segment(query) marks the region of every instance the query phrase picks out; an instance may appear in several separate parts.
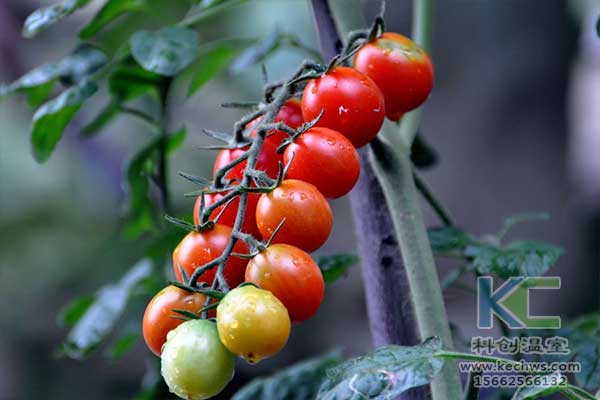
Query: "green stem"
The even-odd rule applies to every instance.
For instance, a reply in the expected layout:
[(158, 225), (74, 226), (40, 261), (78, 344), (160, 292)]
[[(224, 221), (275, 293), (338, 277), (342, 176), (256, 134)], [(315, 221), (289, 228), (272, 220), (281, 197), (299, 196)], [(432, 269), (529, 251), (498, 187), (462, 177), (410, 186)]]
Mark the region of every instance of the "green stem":
[(449, 213), (442, 204), (435, 196), (426, 183), (414, 172), (414, 177), (415, 185), (417, 189), (431, 206), (438, 216), (446, 226), (452, 226), (453, 224), (452, 219)]
[(169, 77), (161, 88), (160, 95), (160, 110), (159, 121), (161, 138), (159, 152), (158, 169), (156, 175), (156, 182), (159, 188), (162, 209), (163, 213), (169, 213), (170, 207), (170, 201), (168, 187), (167, 145), (168, 141), (169, 109), (168, 99), (172, 81)]

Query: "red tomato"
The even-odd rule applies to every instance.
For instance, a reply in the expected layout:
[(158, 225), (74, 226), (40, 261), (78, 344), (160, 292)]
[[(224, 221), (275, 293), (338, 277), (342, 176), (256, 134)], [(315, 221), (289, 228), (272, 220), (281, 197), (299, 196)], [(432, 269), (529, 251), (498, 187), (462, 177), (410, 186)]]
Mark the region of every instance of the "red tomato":
[[(190, 232), (179, 244), (173, 252), (173, 266), (177, 280), (182, 282), (182, 277), (178, 268), (179, 264), (190, 277), (197, 268), (204, 265), (218, 257), (222, 254), (226, 247), (231, 235), (231, 228), (221, 224), (216, 224), (212, 229), (200, 232)], [(243, 282), (245, 269), (247, 261), (237, 257), (232, 256), (226, 261), (224, 272), (224, 276), (229, 286), (234, 287)], [(212, 283), (216, 273), (217, 267), (207, 270), (199, 279), (198, 282)], [(247, 253), (247, 247), (245, 243), (241, 241), (237, 241), (233, 251), (239, 253)]]
[(387, 32), (380, 37), (364, 45), (356, 55), (354, 63), (355, 68), (370, 77), (379, 87), (384, 94), (387, 118), (395, 121), (399, 120), (404, 113), (416, 108), (426, 100), (432, 90), (434, 74), (432, 62), (425, 51), (408, 38), (400, 34)]
[(309, 254), (296, 247), (285, 244), (274, 244), (250, 260), (245, 275), (246, 281), (254, 284), (273, 293), (283, 304), (287, 309), (292, 322), (301, 322), (313, 316), (317, 311), (323, 299), (325, 286), (322, 274), (318, 266)]
[(332, 212), (326, 199), (315, 186), (299, 180), (289, 179), (284, 181), (278, 187), (271, 192), (262, 194), (257, 205), (256, 216), (257, 224), (263, 238), (269, 238), (283, 219), (287, 220), (274, 239), (274, 243), (285, 243), (296, 246), (308, 252), (312, 252), (322, 246), (326, 241), (332, 229), (333, 219)]
[(358, 154), (351, 142), (341, 134), (331, 129), (320, 127), (313, 127), (299, 136), (286, 149), (284, 153), (284, 161), (285, 165), (293, 158), (286, 176), (292, 179), (298, 179), (313, 184), (325, 196), (329, 198), (338, 198), (349, 192), (355, 186), (360, 174), (360, 162)]
[[(258, 157), (255, 169), (265, 171), (269, 177), (276, 178), (279, 170), (279, 163), (280, 155), (276, 152), (277, 148), (270, 142), (264, 142)], [(249, 149), (247, 148), (229, 149), (221, 150), (218, 154), (214, 164), (213, 171), (214, 175), (220, 169), (241, 156)], [(247, 164), (247, 161), (243, 161), (234, 167), (226, 174), (226, 178), (231, 180), (236, 179), (241, 180), (243, 176), (243, 172)]]
[(324, 109), (324, 114), (316, 125), (333, 129), (343, 134), (358, 148), (370, 142), (377, 134), (383, 123), (385, 115), (384, 99), (380, 89), (369, 77), (351, 68), (345, 67), (336, 67), (334, 70), (316, 79), (309, 81), (304, 91), (301, 105), (304, 121), (310, 121), (316, 118)]
[[(256, 224), (256, 208), (260, 194), (253, 193), (249, 193), (247, 203), (246, 210), (242, 227), (243, 232), (252, 234), (254, 236), (259, 239), (262, 238)], [(226, 226), (233, 227), (237, 215), (239, 204), (239, 195), (233, 201), (228, 204), (219, 206), (213, 211), (212, 216), (213, 219), (225, 208), (218, 221), (218, 223)], [(226, 193), (215, 193), (211, 194), (205, 194), (205, 206), (208, 207), (226, 195)], [(201, 196), (198, 196), (194, 205), (193, 218), (196, 225), (200, 224), (200, 218), (199, 213), (201, 201)]]
[[(188, 292), (174, 286), (167, 286), (154, 296), (146, 308), (143, 319), (143, 335), (148, 348), (155, 354), (160, 356), (162, 346), (166, 341), (168, 332), (174, 329), (185, 321), (174, 317), (182, 316), (173, 311), (174, 309), (185, 310), (194, 313), (199, 313), (204, 306), (207, 297), (202, 294)], [(216, 315), (213, 309), (212, 316)]]
[[(300, 100), (295, 98), (291, 98), (285, 102), (274, 119), (274, 122), (282, 122), (291, 128), (296, 129), (305, 122), (303, 120)], [(269, 141), (277, 148), (283, 140), (289, 137), (288, 133), (278, 130), (270, 130), (265, 141)], [(262, 117), (259, 117), (250, 122), (247, 126), (250, 127), (254, 126)], [(254, 130), (250, 133), (250, 137), (254, 137), (256, 135), (256, 131)]]

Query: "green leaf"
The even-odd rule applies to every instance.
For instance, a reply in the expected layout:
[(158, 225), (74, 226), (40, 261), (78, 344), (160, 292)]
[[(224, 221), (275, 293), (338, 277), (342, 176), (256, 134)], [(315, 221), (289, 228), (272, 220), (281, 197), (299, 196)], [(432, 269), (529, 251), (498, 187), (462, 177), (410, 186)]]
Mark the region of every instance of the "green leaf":
[(94, 299), (92, 296), (84, 296), (73, 300), (65, 306), (63, 308), (59, 313), (57, 317), (57, 325), (67, 328), (73, 327), (80, 319), (85, 313), (88, 309), (93, 303)]
[(121, 358), (126, 354), (129, 349), (138, 342), (140, 338), (140, 334), (132, 332), (124, 335), (117, 339), (117, 340), (108, 354), (112, 359), (117, 360)]
[(315, 260), (321, 270), (326, 283), (332, 283), (340, 277), (351, 267), (356, 264), (359, 259), (356, 255), (348, 254), (338, 254), (336, 255), (319, 255), (315, 256)]
[(465, 251), (465, 255), (474, 259), (471, 261), (480, 274), (494, 274), (504, 279), (516, 276), (540, 276), (545, 274), (551, 267), (555, 265), (560, 257), (564, 252), (561, 248), (545, 243), (529, 241), (518, 241), (510, 244), (504, 247), (500, 247), (485, 243), (473, 244), (467, 247)]
[(533, 386), (524, 386), (519, 388), (513, 395), (512, 400), (531, 400), (550, 395), (559, 392), (562, 386), (560, 385), (553, 385), (550, 383), (560, 383), (563, 376), (559, 373), (555, 373), (548, 376), (544, 384), (537, 385)]
[(573, 321), (571, 325), (572, 328), (586, 335), (600, 337), (600, 312), (595, 312), (580, 317)]
[(121, 102), (132, 100), (142, 95), (151, 90), (156, 89), (160, 85), (164, 78), (162, 76), (146, 70), (135, 64), (125, 64), (116, 69), (109, 78), (109, 89), (111, 94)]
[(231, 64), (229, 69), (232, 74), (237, 74), (243, 72), (249, 67), (256, 64), (261, 63), (278, 48), (281, 43), (280, 40), (280, 31), (275, 30), (259, 41), (254, 45), (244, 50)]
[(446, 226), (444, 227), (428, 229), (429, 240), (432, 248), (435, 253), (444, 254), (457, 250), (463, 249), (473, 241), (473, 239), (466, 232), (459, 228), (452, 226)]
[(101, 131), (115, 116), (119, 114), (119, 103), (112, 101), (103, 108), (95, 118), (82, 129), (81, 134), (84, 137), (89, 137), (93, 136)]
[(79, 85), (66, 90), (57, 97), (43, 104), (35, 113), (33, 117), (32, 137), (33, 153), (37, 161), (41, 163), (47, 161), (62, 135), (65, 128), (80, 108), (83, 102), (93, 95), (97, 90), (97, 85), (92, 82), (84, 82)]
[(576, 381), (579, 386), (591, 390), (596, 390), (600, 388), (600, 338), (596, 337), (587, 337), (587, 340), (579, 345), (575, 350), (575, 356), (574, 361), (580, 363), (582, 372), (575, 374)]
[(85, 44), (80, 46), (71, 54), (57, 62), (44, 64), (30, 71), (9, 85), (5, 85), (0, 88), (0, 97), (15, 92), (27, 93), (29, 103), (34, 106), (39, 105), (47, 99), (51, 92), (57, 79), (59, 79), (64, 83), (71, 85), (80, 82), (106, 64), (107, 58), (103, 52), (94, 46)]
[(108, 0), (96, 14), (81, 31), (79, 35), (81, 39), (88, 39), (94, 35), (103, 28), (115, 19), (124, 14), (131, 12), (142, 10), (146, 5), (145, 0)]
[(237, 53), (237, 50), (231, 47), (223, 46), (214, 49), (203, 55), (202, 56), (202, 61), (196, 66), (194, 68), (193, 74), (188, 91), (188, 96), (191, 96), (219, 73), (227, 67)]
[(133, 57), (146, 70), (165, 76), (173, 76), (189, 65), (194, 59), (196, 55), (198, 45), (198, 41), (196, 32), (188, 29), (177, 27), (166, 27), (156, 32), (138, 31), (131, 37), (130, 42)]
[(89, 355), (109, 334), (124, 311), (132, 293), (139, 283), (148, 277), (152, 271), (152, 263), (147, 259), (143, 259), (134, 265), (120, 281), (115, 284), (105, 286), (98, 291), (92, 304), (69, 333), (63, 345), (63, 353), (72, 358), (81, 359)]
[(326, 354), (300, 362), (290, 367), (284, 369), (268, 377), (255, 379), (240, 389), (232, 398), (232, 400), (273, 400), (277, 399), (296, 400), (311, 400), (315, 398), (324, 376), (327, 369), (342, 361), (340, 351), (333, 351)]
[(87, 4), (91, 0), (65, 0), (56, 4), (46, 7), (38, 9), (28, 16), (24, 24), (22, 35), (27, 38), (31, 38), (60, 20), (76, 11), (79, 8)]
[(249, 0), (202, 0), (193, 7), (183, 21), (179, 22), (181, 26), (192, 26), (199, 23), (203, 20), (212, 16), (228, 8), (247, 2)]
[(184, 143), (187, 133), (185, 126), (179, 130), (175, 133), (168, 136), (166, 146), (166, 153), (169, 154), (175, 151)]
[(416, 346), (409, 347), (392, 345), (379, 348), (370, 354), (346, 361), (327, 371), (327, 377), (321, 387), (317, 396), (317, 400), (327, 400), (392, 399), (411, 388), (428, 384), (441, 369), (444, 362), (441, 358), (436, 358), (435, 353), (441, 349), (441, 342), (439, 338), (431, 338)]

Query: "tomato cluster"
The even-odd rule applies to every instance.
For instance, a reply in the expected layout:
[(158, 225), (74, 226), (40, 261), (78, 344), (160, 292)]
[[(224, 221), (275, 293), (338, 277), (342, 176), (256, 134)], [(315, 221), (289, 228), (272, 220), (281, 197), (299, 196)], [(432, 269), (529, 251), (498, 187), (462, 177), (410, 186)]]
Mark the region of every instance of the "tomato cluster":
[[(238, 218), (241, 192), (234, 192), (246, 174), (248, 146), (243, 143), (238, 147), (219, 151), (214, 166), (214, 176), (227, 184), (198, 197), (194, 207), (194, 220), (197, 229), (186, 236), (173, 252), (173, 270), (182, 287), (170, 286), (158, 293), (148, 306), (143, 321), (143, 335), (150, 350), (162, 358), (162, 373), (172, 391), (185, 399), (204, 399), (218, 393), (232, 377), (234, 355), (253, 363), (277, 353), (287, 342), (292, 323), (301, 323), (317, 313), (324, 296), (325, 284), (320, 268), (309, 254), (322, 246), (327, 240), (333, 227), (333, 215), (327, 199), (339, 198), (352, 190), (360, 175), (360, 163), (357, 149), (375, 138), (386, 116), (394, 121), (427, 99), (432, 87), (433, 69), (427, 54), (409, 39), (398, 34), (386, 33), (362, 46), (356, 54), (354, 68), (335, 65), (306, 84), (301, 100), (291, 99), (282, 106), (273, 121), (282, 123), (266, 133), (259, 153), (255, 153), (254, 168), (277, 182), (267, 190), (259, 190), (257, 181), (251, 181), (247, 190), (244, 219), (234, 241), (233, 229)], [(258, 134), (254, 128), (260, 121), (261, 116), (246, 125), (246, 139), (251, 140)], [(223, 278), (231, 289), (221, 296), (213, 296)], [(203, 288), (187, 287), (186, 277), (196, 274), (200, 277), (190, 284)], [(208, 224), (203, 213), (211, 204), (215, 206)], [(194, 318), (184, 323), (182, 316), (216, 318), (216, 322)], [(283, 177), (280, 164), (287, 166)], [(215, 297), (211, 303), (205, 295)]]

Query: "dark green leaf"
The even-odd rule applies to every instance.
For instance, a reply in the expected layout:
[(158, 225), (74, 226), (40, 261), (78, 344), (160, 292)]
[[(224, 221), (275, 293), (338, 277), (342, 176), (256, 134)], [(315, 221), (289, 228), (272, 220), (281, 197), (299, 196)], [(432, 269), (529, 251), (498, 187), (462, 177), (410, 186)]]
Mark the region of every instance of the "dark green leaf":
[(34, 156), (38, 162), (45, 162), (49, 158), (57, 143), (62, 136), (64, 130), (75, 114), (76, 114), (83, 102), (93, 95), (97, 89), (97, 84), (90, 82), (84, 82), (65, 91), (57, 97), (42, 105), (36, 112), (33, 117), (32, 138), (33, 152)]
[(356, 264), (359, 259), (356, 255), (348, 254), (338, 254), (336, 255), (321, 255), (315, 256), (315, 260), (322, 272), (326, 283), (332, 283), (345, 273), (349, 268)]
[(505, 279), (516, 276), (540, 276), (545, 274), (551, 267), (555, 265), (560, 257), (564, 252), (561, 248), (545, 243), (529, 241), (514, 242), (504, 247), (499, 247), (489, 244), (482, 243), (469, 245), (465, 251), (465, 255), (474, 259), (471, 261), (480, 274), (494, 274)]
[(243, 51), (231, 64), (229, 68), (232, 74), (237, 74), (245, 70), (249, 67), (256, 64), (261, 63), (279, 47), (280, 43), (280, 32), (277, 30), (274, 31), (252, 46)]
[(433, 166), (437, 163), (438, 156), (434, 149), (424, 140), (422, 134), (418, 134), (415, 138), (411, 147), (411, 160), (417, 168), (429, 168)]
[(119, 104), (113, 101), (112, 101), (106, 106), (105, 106), (95, 118), (83, 128), (81, 134), (85, 137), (90, 137), (95, 135), (107, 125), (115, 116), (119, 114)]
[(140, 31), (136, 32), (130, 39), (132, 54), (135, 59), (144, 69), (161, 75), (170, 76), (174, 76), (192, 62), (196, 55), (198, 44), (197, 33), (188, 29), (177, 27), (167, 27), (156, 32)]
[(467, 233), (461, 229), (453, 226), (444, 226), (446, 227), (435, 228), (431, 228), (428, 230), (428, 234), (431, 246), (435, 253), (443, 254), (451, 252), (456, 250), (460, 250), (464, 248), (472, 242), (472, 238)]
[(556, 393), (561, 389), (561, 385), (553, 385), (550, 383), (560, 383), (562, 378), (560, 373), (555, 373), (548, 376), (544, 383), (539, 385), (532, 386), (528, 386), (520, 387), (515, 393), (512, 398), (512, 400), (531, 400), (550, 395)]
[(185, 26), (192, 26), (199, 23), (203, 20), (212, 16), (221, 11), (230, 7), (238, 5), (248, 1), (249, 0), (202, 0), (193, 7), (183, 21), (181, 21), (180, 25)]
[(392, 399), (411, 388), (428, 384), (443, 366), (443, 360), (434, 356), (441, 348), (441, 342), (439, 338), (431, 338), (419, 345), (410, 347), (400, 346), (387, 346), (379, 348), (367, 355), (346, 361), (327, 371), (327, 377), (320, 388), (317, 398), (319, 400), (327, 400)]
[(109, 88), (112, 95), (122, 102), (134, 99), (144, 94), (150, 90), (155, 89), (160, 85), (164, 78), (152, 72), (145, 70), (139, 66), (134, 64), (125, 64), (116, 69), (109, 78)]
[(339, 351), (333, 351), (324, 355), (303, 361), (292, 366), (284, 369), (268, 377), (255, 379), (240, 389), (232, 398), (232, 400), (273, 400), (277, 399), (296, 400), (311, 400), (315, 398), (324, 376), (326, 369), (333, 366), (341, 361), (341, 356)]
[(175, 133), (171, 135), (169, 135), (167, 140), (166, 147), (166, 153), (169, 154), (175, 151), (184, 143), (187, 133), (186, 127), (183, 127)]
[(600, 337), (600, 312), (595, 312), (580, 317), (575, 320), (570, 326), (577, 331), (590, 336), (595, 336)]
[(147, 258), (134, 265), (118, 283), (102, 287), (95, 296), (94, 301), (70, 332), (63, 346), (64, 353), (70, 357), (77, 359), (83, 359), (92, 352), (112, 330), (118, 319), (123, 314), (131, 294), (140, 282), (149, 276), (152, 271), (152, 264)]
[(576, 381), (578, 385), (586, 389), (592, 390), (596, 390), (600, 389), (600, 338), (588, 336), (586, 341), (579, 344), (575, 350), (575, 356), (574, 361), (580, 363), (582, 372), (575, 374)]
[(69, 303), (62, 309), (57, 317), (57, 323), (61, 326), (67, 328), (73, 327), (79, 320), (93, 303), (94, 299), (92, 296), (85, 296), (73, 300)]
[(201, 56), (201, 61), (198, 65), (194, 66), (193, 74), (188, 91), (188, 96), (192, 95), (220, 72), (224, 70), (229, 64), (237, 52), (237, 50), (231, 47), (224, 46), (216, 48)]
[(24, 24), (22, 32), (22, 36), (29, 38), (33, 37), (42, 31), (54, 24), (61, 19), (71, 14), (81, 7), (87, 4), (91, 0), (64, 0), (56, 4), (46, 7), (38, 9), (28, 16)]
[(70, 85), (81, 82), (83, 79), (93, 73), (106, 64), (107, 58), (105, 54), (100, 50), (90, 45), (85, 44), (80, 46), (71, 54), (57, 62), (44, 64), (30, 71), (11, 84), (0, 87), (0, 97), (15, 92), (23, 92), (27, 94), (30, 104), (35, 106), (46, 100), (51, 92), (57, 79), (59, 79), (65, 83)]
[(131, 332), (133, 333), (128, 333), (118, 338), (110, 350), (108, 354), (111, 358), (116, 360), (122, 358), (132, 346), (136, 344), (140, 338), (139, 333), (135, 333)]
[(83, 39), (88, 39), (115, 19), (124, 14), (143, 9), (146, 4), (145, 0), (108, 0), (104, 5), (80, 32), (79, 36)]

